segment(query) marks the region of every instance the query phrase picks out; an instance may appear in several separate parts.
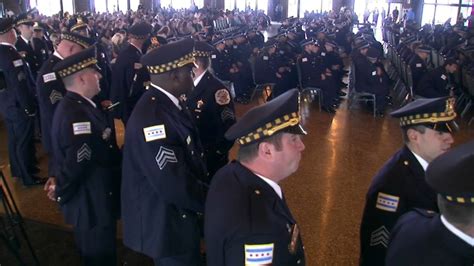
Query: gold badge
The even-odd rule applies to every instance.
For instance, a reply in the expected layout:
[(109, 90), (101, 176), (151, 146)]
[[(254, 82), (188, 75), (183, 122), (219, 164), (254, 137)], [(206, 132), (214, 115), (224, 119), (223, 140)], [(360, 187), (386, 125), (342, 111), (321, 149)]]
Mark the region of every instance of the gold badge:
[(297, 224), (294, 224), (291, 228), (291, 235), (290, 242), (288, 247), (290, 254), (296, 254), (297, 248), (297, 242), (299, 235), (299, 228)]

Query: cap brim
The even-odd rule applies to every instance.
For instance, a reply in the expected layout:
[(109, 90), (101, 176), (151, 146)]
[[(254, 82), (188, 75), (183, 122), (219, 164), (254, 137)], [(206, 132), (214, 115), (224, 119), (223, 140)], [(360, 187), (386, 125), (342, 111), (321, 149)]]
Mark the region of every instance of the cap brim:
[(459, 127), (455, 121), (453, 119), (452, 121), (444, 122), (437, 123), (423, 124), (422, 125), (427, 127), (436, 131), (447, 133), (454, 133), (458, 131), (459, 131)]

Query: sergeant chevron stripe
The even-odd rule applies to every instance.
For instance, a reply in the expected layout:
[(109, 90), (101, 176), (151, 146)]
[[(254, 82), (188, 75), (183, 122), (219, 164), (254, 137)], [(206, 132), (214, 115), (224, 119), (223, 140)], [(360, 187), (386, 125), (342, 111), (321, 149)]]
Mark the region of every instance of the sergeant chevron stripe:
[(225, 107), (223, 111), (222, 110), (221, 117), (222, 121), (230, 120), (234, 120), (235, 118), (234, 112), (229, 108)]
[(173, 150), (161, 146), (159, 151), (156, 156), (155, 159), (161, 171), (166, 165), (168, 164), (166, 163), (177, 163), (178, 161), (175, 154)]
[(89, 146), (88, 146), (85, 142), (77, 152), (77, 162), (79, 163), (84, 160), (90, 160), (92, 152)]
[(63, 95), (59, 92), (55, 90), (52, 90), (52, 91), (49, 97), (51, 102), (52, 105), (53, 103), (53, 105), (57, 102), (61, 100), (63, 97)]
[(370, 246), (374, 246), (381, 245), (387, 248), (389, 242), (390, 232), (387, 230), (385, 226), (382, 226), (372, 232), (370, 242)]

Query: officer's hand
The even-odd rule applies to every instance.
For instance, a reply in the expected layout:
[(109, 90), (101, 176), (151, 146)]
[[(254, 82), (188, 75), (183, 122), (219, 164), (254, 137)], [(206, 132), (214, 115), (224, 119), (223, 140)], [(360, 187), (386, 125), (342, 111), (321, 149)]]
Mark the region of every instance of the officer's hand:
[(383, 73), (382, 69), (380, 67), (376, 67), (376, 74), (379, 76), (381, 76)]
[(47, 191), (47, 196), (50, 200), (55, 201), (56, 201), (55, 191), (56, 185), (56, 181), (55, 177), (49, 177), (44, 187), (44, 190)]
[(107, 109), (111, 104), (112, 106), (112, 102), (109, 100), (103, 100), (102, 102), (101, 100), (101, 105), (103, 109)]
[(285, 72), (286, 68), (284, 67), (279, 67), (278, 72), (281, 73)]
[(327, 77), (323, 74), (321, 74), (321, 80), (325, 80), (326, 78)]
[(283, 76), (278, 73), (276, 73), (276, 76), (279, 78), (283, 78), (281, 77)]

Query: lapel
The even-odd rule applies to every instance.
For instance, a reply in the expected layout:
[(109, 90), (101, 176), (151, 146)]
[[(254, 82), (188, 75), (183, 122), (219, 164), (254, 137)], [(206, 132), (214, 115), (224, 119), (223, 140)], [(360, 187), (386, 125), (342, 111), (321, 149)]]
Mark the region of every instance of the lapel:
[(196, 129), (192, 121), (190, 116), (186, 112), (186, 110), (179, 110), (177, 106), (172, 102), (170, 98), (159, 90), (153, 87), (151, 87), (148, 91), (157, 98), (157, 101), (162, 109), (166, 111), (173, 119), (173, 121), (180, 124), (185, 127), (189, 131), (185, 132), (181, 130), (178, 130), (179, 133), (181, 133), (181, 138), (185, 140), (188, 136), (190, 131), (192, 133), (193, 141), (197, 141)]
[[(209, 71), (207, 71), (203, 76), (199, 83), (197, 85), (194, 89), (190, 95), (189, 99), (188, 97), (188, 101), (191, 105), (195, 105), (195, 102), (200, 99), (203, 98), (202, 94), (204, 94), (207, 88), (208, 90), (209, 88), (209, 86), (207, 86), (210, 76)], [(193, 108), (196, 108), (196, 106), (190, 106), (191, 110)]]
[(286, 203), (285, 198), (281, 199), (272, 187), (267, 183), (244, 166), (237, 162), (236, 162), (242, 169), (245, 174), (243, 175), (244, 181), (250, 189), (250, 193), (255, 193), (258, 191), (265, 202), (277, 213), (282, 216), (291, 223), (294, 224), (296, 223)]
[[(402, 160), (404, 160), (404, 164), (408, 167), (413, 174), (415, 176), (424, 178), (425, 173), (423, 168), (412, 152), (409, 149), (406, 145), (405, 145), (402, 150), (401, 156)], [(408, 166), (405, 162), (405, 161), (408, 162)]]

